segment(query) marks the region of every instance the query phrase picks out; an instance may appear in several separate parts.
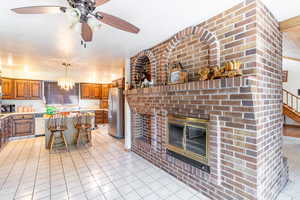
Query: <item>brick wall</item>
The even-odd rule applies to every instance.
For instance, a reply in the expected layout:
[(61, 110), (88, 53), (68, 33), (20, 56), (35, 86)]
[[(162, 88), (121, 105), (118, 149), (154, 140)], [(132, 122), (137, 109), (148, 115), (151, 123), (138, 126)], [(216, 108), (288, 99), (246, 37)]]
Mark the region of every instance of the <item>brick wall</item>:
[[(197, 189), (212, 199), (260, 199), (275, 199), (287, 179), (287, 169), (282, 154), (282, 121), (281, 66), (282, 37), (278, 27), (278, 23), (267, 9), (258, 0), (247, 0), (196, 26), (190, 27), (176, 34), (170, 39), (131, 58), (131, 74), (134, 78), (136, 71), (136, 64), (139, 57), (148, 55), (156, 86), (152, 88), (128, 90), (126, 94), (132, 113), (132, 150), (186, 183)], [(209, 164), (212, 173), (207, 173), (166, 154), (167, 114), (177, 114), (190, 117), (205, 118), (209, 119), (208, 141), (209, 145)], [(219, 80), (197, 81), (198, 77), (197, 72), (201, 67), (220, 65), (234, 58), (242, 62), (243, 76)], [(167, 80), (168, 64), (174, 61), (181, 61), (184, 68), (188, 71), (191, 82), (177, 85), (165, 85)], [(140, 126), (136, 121), (138, 115), (149, 115), (153, 116), (151, 131), (151, 144), (138, 140), (134, 137)]]

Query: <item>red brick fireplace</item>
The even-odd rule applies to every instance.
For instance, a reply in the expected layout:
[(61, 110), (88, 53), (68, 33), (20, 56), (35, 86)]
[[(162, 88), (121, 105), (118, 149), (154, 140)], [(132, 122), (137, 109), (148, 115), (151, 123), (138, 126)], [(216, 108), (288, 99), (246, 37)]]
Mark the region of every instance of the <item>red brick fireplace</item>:
[[(126, 92), (127, 99), (131, 109), (132, 147), (133, 151), (174, 176), (193, 187), (212, 199), (265, 199), (269, 200), (275, 199), (285, 184), (288, 178), (287, 162), (283, 159), (282, 148), (282, 85), (281, 79), (282, 69), (282, 36), (278, 28), (278, 23), (267, 9), (260, 1), (252, 0), (247, 0), (224, 12), (196, 26), (190, 27), (178, 33), (168, 40), (131, 58), (131, 70), (132, 84), (135, 84), (135, 74), (140, 68), (142, 63), (147, 63), (146, 69), (150, 72), (154, 86), (150, 88), (131, 89)], [(170, 115), (207, 120), (207, 162), (196, 162), (185, 158), (184, 154), (177, 155), (168, 148), (168, 120)], [(243, 63), (242, 68), (243, 76), (239, 77), (205, 81), (199, 81), (198, 71), (201, 67), (221, 65), (225, 62), (234, 59)], [(168, 74), (167, 65), (175, 61), (180, 61), (187, 72), (190, 82), (176, 85), (166, 85)]]

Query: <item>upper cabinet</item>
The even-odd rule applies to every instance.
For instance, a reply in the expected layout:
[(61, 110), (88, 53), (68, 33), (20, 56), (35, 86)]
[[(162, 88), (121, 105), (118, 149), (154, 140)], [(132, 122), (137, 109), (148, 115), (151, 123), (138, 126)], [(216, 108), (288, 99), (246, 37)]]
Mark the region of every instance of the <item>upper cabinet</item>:
[(2, 78), (2, 99), (13, 99), (14, 97), (14, 81), (15, 80), (11, 79)]
[(11, 99), (24, 100), (28, 100), (41, 99), (42, 97), (42, 83), (41, 81), (29, 80), (24, 80), (16, 79), (18, 80), (2, 78), (2, 88), (3, 94), (2, 99)]
[(111, 84), (102, 84), (102, 99), (108, 99), (109, 93), (109, 88), (111, 88)]
[(30, 83), (30, 95), (31, 99), (41, 99), (42, 95), (42, 85), (41, 81), (37, 81), (31, 80)]
[(90, 97), (90, 84), (81, 83), (80, 86), (81, 95), (81, 99), (89, 99)]
[(15, 80), (15, 99), (25, 100), (26, 99), (34, 100), (37, 99), (41, 99), (42, 97), (42, 86), (41, 81), (27, 80)]
[(30, 96), (30, 85), (29, 81), (25, 80), (15, 80), (15, 99), (28, 99)]
[(81, 92), (81, 99), (101, 99), (101, 85), (99, 84), (94, 84), (82, 83), (80, 84)]

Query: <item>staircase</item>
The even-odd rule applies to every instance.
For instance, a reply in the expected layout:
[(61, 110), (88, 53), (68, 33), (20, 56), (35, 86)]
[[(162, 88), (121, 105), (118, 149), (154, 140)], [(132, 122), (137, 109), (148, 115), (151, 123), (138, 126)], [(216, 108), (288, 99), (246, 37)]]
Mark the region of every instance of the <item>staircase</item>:
[(300, 102), (299, 104), (300, 98), (297, 96), (296, 96), (288, 91), (284, 89), (283, 90), (283, 114), (287, 116), (297, 122), (300, 123)]

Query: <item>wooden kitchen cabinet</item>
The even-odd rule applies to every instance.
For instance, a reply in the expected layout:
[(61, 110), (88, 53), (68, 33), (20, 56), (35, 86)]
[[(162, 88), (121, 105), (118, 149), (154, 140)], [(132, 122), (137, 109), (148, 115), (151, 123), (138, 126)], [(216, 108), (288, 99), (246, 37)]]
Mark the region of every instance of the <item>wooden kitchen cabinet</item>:
[(102, 99), (101, 101), (100, 108), (103, 109), (108, 109), (109, 105), (108, 104), (108, 100), (106, 99)]
[(16, 137), (21, 136), (25, 136), (34, 135), (34, 116), (32, 115), (17, 115), (13, 117), (13, 136)]
[(109, 88), (112, 86), (109, 84), (102, 84), (102, 99), (108, 99), (109, 93)]
[(30, 80), (30, 98), (33, 99), (41, 99), (42, 97), (42, 85), (41, 81), (38, 81)]
[(90, 97), (90, 84), (80, 84), (81, 98), (82, 99), (89, 99)]
[(11, 79), (2, 78), (2, 99), (13, 99), (15, 95), (14, 94), (14, 81), (15, 80)]
[(97, 124), (101, 124), (108, 123), (108, 112), (103, 110), (97, 110), (95, 113), (95, 123)]
[(97, 84), (90, 84), (86, 83), (82, 83), (80, 84), (81, 90), (81, 99), (100, 99), (101, 97), (101, 85)]
[(94, 95), (95, 99), (100, 99), (101, 97), (101, 93), (102, 89), (101, 85), (98, 84), (93, 86)]
[(15, 98), (13, 99), (24, 100), (32, 100), (41, 99), (42, 97), (42, 83), (41, 81), (31, 80), (16, 80), (14, 81), (15, 93)]
[(7, 117), (1, 120), (1, 124), (0, 141), (0, 148), (1, 148), (8, 142), (10, 137), (12, 137), (12, 119), (11, 117)]
[(29, 99), (30, 97), (30, 82), (26, 80), (15, 80), (15, 99)]

